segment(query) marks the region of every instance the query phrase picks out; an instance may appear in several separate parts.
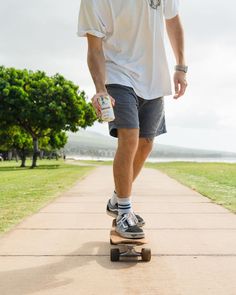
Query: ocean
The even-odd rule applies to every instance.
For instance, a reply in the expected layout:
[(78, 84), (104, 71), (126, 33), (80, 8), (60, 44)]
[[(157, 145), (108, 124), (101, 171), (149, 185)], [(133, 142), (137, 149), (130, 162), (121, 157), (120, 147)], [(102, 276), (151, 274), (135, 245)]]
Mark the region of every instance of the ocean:
[[(157, 158), (149, 157), (146, 162), (156, 163), (161, 162), (178, 162), (182, 161), (191, 162), (213, 162), (232, 163), (236, 163), (236, 158), (211, 158), (204, 157), (196, 158), (171, 158)], [(103, 161), (112, 161), (113, 159), (114, 158), (104, 157), (97, 157), (87, 156), (73, 155), (69, 155), (68, 154), (67, 159), (80, 160), (84, 160)]]

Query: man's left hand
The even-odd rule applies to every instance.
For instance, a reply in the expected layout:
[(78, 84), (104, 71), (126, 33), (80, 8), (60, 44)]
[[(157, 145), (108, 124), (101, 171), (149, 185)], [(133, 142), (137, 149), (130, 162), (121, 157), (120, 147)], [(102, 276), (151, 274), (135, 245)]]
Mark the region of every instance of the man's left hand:
[(177, 99), (182, 96), (183, 96), (185, 92), (188, 85), (186, 79), (186, 73), (185, 73), (181, 71), (176, 71), (174, 75), (175, 94), (173, 98), (176, 99)]

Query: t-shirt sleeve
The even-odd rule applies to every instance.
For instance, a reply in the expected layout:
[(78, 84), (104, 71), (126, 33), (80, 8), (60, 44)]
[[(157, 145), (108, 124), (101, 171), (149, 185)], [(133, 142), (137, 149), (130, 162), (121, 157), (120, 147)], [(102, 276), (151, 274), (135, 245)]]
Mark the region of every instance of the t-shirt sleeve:
[(179, 0), (164, 0), (164, 15), (166, 19), (170, 19), (174, 17), (178, 14), (179, 10)]
[(77, 35), (80, 37), (86, 37), (87, 33), (93, 35), (97, 37), (102, 38), (106, 37), (106, 28), (101, 18), (98, 7), (95, 0), (81, 0), (80, 10), (79, 13), (78, 26)]

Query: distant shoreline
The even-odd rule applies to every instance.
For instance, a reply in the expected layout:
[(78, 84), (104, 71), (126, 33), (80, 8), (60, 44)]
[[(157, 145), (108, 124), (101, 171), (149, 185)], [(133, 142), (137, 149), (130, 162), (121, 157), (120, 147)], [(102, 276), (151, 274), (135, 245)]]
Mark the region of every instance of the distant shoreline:
[[(162, 162), (211, 162), (230, 163), (236, 163), (236, 158), (213, 158), (205, 157), (207, 158), (202, 157), (198, 157), (194, 158), (188, 157), (185, 158), (181, 157), (177, 157), (173, 158), (169, 157), (165, 157), (155, 158), (151, 157), (149, 158), (148, 158), (147, 162), (155, 163)], [(73, 155), (69, 155), (66, 157), (69, 161), (69, 159), (76, 160), (84, 160), (103, 161), (112, 161), (113, 159), (114, 158), (106, 157), (97, 157), (87, 156)]]

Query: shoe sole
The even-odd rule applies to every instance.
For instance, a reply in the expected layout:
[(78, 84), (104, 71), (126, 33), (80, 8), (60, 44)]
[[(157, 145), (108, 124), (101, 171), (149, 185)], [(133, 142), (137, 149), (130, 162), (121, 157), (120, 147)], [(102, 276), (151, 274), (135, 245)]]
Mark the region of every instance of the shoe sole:
[(133, 239), (140, 239), (145, 238), (145, 234), (143, 233), (135, 233), (119, 232), (116, 228), (115, 230), (122, 238)]
[(114, 212), (106, 210), (107, 215), (108, 215), (115, 218), (119, 215)]

